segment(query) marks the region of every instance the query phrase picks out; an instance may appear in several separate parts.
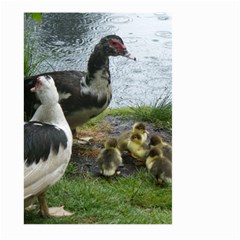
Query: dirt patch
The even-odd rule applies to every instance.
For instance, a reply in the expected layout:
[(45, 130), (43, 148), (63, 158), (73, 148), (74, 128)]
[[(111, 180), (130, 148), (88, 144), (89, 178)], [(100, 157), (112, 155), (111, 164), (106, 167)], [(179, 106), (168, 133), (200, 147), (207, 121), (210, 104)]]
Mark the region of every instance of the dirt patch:
[[(77, 174), (86, 176), (87, 175), (100, 176), (99, 169), (96, 159), (99, 153), (103, 147), (105, 140), (109, 137), (118, 137), (122, 132), (130, 130), (135, 121), (131, 120), (125, 120), (117, 116), (106, 116), (101, 123), (90, 129), (84, 129), (79, 131), (78, 137), (90, 137), (93, 139), (87, 144), (81, 144), (76, 140), (74, 140), (72, 158), (71, 156), (71, 161), (76, 165), (78, 170)], [(124, 166), (120, 168), (121, 176), (128, 176), (134, 174), (137, 170), (141, 168), (145, 168), (144, 164), (140, 164), (126, 152), (124, 152), (122, 156)], [(150, 135), (155, 134), (159, 134), (163, 140), (172, 145), (172, 134), (171, 130), (160, 128), (155, 127), (154, 124), (147, 122), (143, 122), (146, 126), (147, 130), (149, 131)]]

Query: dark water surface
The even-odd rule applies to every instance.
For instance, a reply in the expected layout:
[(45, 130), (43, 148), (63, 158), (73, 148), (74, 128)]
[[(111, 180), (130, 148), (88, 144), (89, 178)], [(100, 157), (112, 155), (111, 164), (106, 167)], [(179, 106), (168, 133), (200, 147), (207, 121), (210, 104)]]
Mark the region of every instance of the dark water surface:
[(171, 93), (172, 83), (172, 43), (171, 18), (169, 14), (165, 13), (140, 14), (104, 13), (44, 13), (43, 20), (39, 25), (29, 19), (25, 24), (25, 29), (33, 25), (35, 43), (38, 49), (38, 53), (45, 54), (49, 57), (46, 64), (40, 68), (38, 73), (55, 70), (77, 70), (86, 71), (88, 59), (94, 47), (102, 37), (111, 34), (118, 34), (123, 40), (125, 45), (130, 53), (137, 58), (137, 62), (121, 57), (110, 57), (110, 64), (111, 78), (113, 86), (113, 98), (110, 107), (120, 107), (153, 104), (162, 94)]

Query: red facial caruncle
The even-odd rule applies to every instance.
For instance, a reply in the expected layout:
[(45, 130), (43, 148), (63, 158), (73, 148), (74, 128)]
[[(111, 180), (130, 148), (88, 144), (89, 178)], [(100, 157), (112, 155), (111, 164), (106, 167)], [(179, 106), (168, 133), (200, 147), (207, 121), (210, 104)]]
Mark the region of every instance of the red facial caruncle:
[(126, 57), (135, 61), (136, 61), (136, 58), (130, 55), (127, 50), (124, 44), (122, 44), (119, 40), (115, 39), (111, 39), (110, 41), (109, 39), (109, 43), (112, 48), (114, 48), (119, 55)]
[(124, 55), (127, 51), (126, 47), (119, 41), (115, 39), (111, 39), (109, 42), (110, 46), (117, 50), (117, 53), (121, 54), (119, 55)]
[(41, 77), (37, 77), (35, 85), (32, 89), (31, 87), (31, 92), (36, 92), (37, 89), (41, 87), (42, 84), (40, 78), (41, 80)]

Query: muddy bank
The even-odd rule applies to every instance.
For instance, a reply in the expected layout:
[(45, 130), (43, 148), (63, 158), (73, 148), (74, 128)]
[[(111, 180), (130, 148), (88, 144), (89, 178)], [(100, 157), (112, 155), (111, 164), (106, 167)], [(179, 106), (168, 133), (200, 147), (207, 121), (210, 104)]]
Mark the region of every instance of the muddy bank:
[[(122, 132), (130, 130), (135, 121), (131, 120), (125, 120), (120, 117), (116, 116), (106, 116), (100, 124), (98, 124), (90, 130), (80, 129), (78, 133), (78, 137), (91, 137), (92, 139), (86, 144), (81, 144), (79, 140), (74, 140), (72, 157), (70, 161), (76, 166), (78, 170), (76, 174), (81, 175), (87, 176), (91, 175), (95, 176), (99, 176), (99, 168), (96, 159), (100, 151), (103, 147), (105, 140), (110, 137), (118, 137)], [(145, 168), (145, 165), (140, 164), (126, 152), (122, 156), (124, 166), (120, 168), (121, 173), (120, 176), (128, 176), (134, 174), (137, 170), (141, 168)], [(163, 140), (172, 145), (172, 131), (170, 130), (155, 127), (154, 124), (147, 122), (143, 122), (150, 134), (159, 134)]]

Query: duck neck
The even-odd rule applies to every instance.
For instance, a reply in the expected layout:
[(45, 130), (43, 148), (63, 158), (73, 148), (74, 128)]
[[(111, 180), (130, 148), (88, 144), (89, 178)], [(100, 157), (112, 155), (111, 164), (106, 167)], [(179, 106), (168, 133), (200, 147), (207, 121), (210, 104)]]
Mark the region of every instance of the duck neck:
[(87, 73), (86, 80), (87, 85), (91, 85), (91, 82), (94, 80), (104, 80), (108, 82), (110, 85), (110, 79), (109, 62), (109, 58), (103, 51), (100, 46), (97, 45), (94, 50), (94, 51), (91, 55), (88, 62), (88, 69)]
[(39, 106), (39, 107), (30, 121), (38, 121), (50, 124), (57, 125), (67, 124), (64, 114), (61, 107), (60, 107), (59, 103), (55, 103), (53, 104), (43, 104)]

